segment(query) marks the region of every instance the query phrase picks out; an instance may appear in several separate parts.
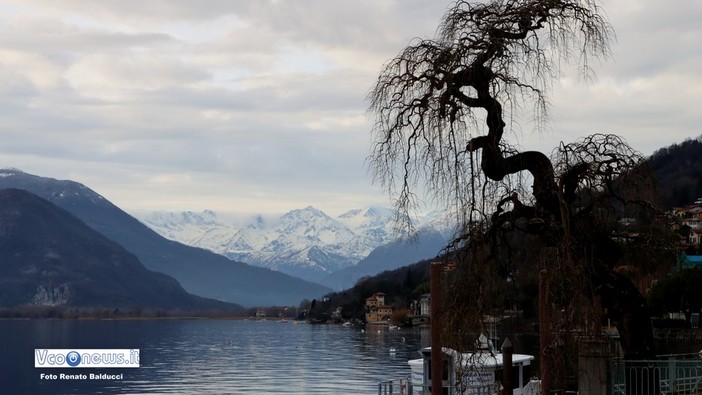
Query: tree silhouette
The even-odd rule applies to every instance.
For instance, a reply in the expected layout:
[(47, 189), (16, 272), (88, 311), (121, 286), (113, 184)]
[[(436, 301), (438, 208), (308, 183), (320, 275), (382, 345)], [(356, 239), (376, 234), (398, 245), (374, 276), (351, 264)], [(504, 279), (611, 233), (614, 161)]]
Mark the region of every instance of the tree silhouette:
[[(529, 247), (518, 254), (550, 271), (550, 300), (565, 310), (560, 325), (573, 325), (582, 311), (583, 297), (593, 307), (588, 315), (601, 311), (616, 323), (626, 358), (643, 359), (654, 356), (653, 337), (645, 299), (628, 278), (614, 270), (625, 254), (623, 248), (648, 245), (650, 233), (616, 232), (617, 217), (637, 214), (639, 226), (655, 223), (654, 184), (641, 156), (616, 135), (596, 134), (571, 144), (562, 144), (549, 156), (539, 151), (518, 151), (505, 136), (518, 126), (517, 115), (527, 108), (534, 116), (536, 129), (544, 128), (548, 120), (548, 90), (565, 65), (576, 63), (585, 77), (592, 77), (591, 60), (607, 57), (614, 32), (593, 0), (496, 0), (486, 4), (458, 1), (447, 10), (434, 39), (417, 39), (384, 66), (369, 96), (371, 113), (376, 117), (373, 129), (374, 147), (368, 161), (375, 180), (397, 197), (398, 220), (411, 232), (413, 211), (419, 208), (418, 191), (425, 190), (434, 200), (448, 208), (462, 228), (450, 248), (459, 264), (445, 300), (449, 306), (445, 326), (457, 334), (491, 308), (488, 283), (491, 278), (505, 279), (526, 268), (514, 259), (519, 245)], [(655, 249), (668, 247), (654, 242)], [(465, 337), (465, 345), (476, 339)]]

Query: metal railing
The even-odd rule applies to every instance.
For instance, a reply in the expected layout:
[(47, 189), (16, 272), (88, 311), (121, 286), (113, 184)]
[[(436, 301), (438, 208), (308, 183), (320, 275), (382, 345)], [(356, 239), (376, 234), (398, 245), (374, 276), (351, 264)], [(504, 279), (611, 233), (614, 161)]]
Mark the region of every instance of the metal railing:
[[(378, 395), (421, 395), (430, 393), (430, 386), (424, 386), (420, 384), (414, 384), (408, 379), (401, 379), (399, 380), (389, 380), (378, 383)], [(476, 386), (461, 386), (459, 383), (456, 388), (445, 387), (443, 394), (453, 395), (458, 394), (485, 395), (489, 395), (498, 394), (500, 390), (500, 383), (489, 384)]]
[[(414, 394), (414, 389), (412, 383), (409, 379), (400, 379), (398, 380), (389, 380), (378, 383), (378, 395), (410, 395)], [(422, 393), (420, 387), (417, 392), (418, 394)]]
[(670, 359), (635, 361), (631, 361), (615, 359), (613, 363), (612, 382), (612, 395), (627, 395), (627, 387), (631, 390), (628, 392), (645, 395), (674, 394), (702, 394), (702, 360), (698, 357), (687, 359)]

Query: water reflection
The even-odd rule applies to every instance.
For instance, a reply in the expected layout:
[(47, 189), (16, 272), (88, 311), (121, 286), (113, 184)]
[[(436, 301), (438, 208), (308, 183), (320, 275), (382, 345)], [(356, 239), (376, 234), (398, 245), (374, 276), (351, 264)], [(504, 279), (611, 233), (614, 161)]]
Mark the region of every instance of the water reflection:
[[(348, 394), (368, 394), (377, 391), (376, 383), (384, 380), (409, 376), (408, 359), (416, 358), (418, 349), (429, 344), (428, 330), (389, 329), (385, 326), (366, 328), (285, 323), (274, 321), (212, 321), (208, 320), (138, 321), (41, 321), (0, 321), (0, 335), (16, 339), (9, 346), (9, 355), (17, 356), (18, 364), (2, 363), (2, 371), (10, 374), (0, 376), (0, 388), (3, 393), (23, 392), (40, 393), (144, 393), (319, 394), (341, 393)], [(33, 369), (33, 349), (42, 347), (49, 348), (141, 348), (141, 368), (124, 370), (124, 381), (46, 383), (39, 380), (40, 369)]]

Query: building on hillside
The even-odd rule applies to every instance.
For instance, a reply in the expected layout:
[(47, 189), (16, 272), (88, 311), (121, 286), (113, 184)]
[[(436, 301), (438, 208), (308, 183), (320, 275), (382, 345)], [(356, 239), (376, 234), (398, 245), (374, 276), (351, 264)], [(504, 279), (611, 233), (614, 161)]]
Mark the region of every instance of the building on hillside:
[(698, 200), (693, 204), (688, 205), (684, 207), (677, 207), (673, 208), (674, 215), (678, 220), (679, 226), (685, 226), (689, 227), (689, 231), (686, 235), (686, 240), (684, 240), (683, 244), (688, 247), (694, 247), (702, 245), (702, 198)]
[(385, 294), (381, 292), (378, 292), (365, 300), (366, 308), (366, 321), (369, 323), (386, 323), (390, 318), (392, 314), (392, 307), (385, 304)]
[(698, 245), (702, 244), (702, 228), (698, 229), (693, 229), (690, 233), (689, 238), (689, 242), (693, 245)]
[(337, 307), (331, 314), (331, 319), (334, 321), (341, 321), (342, 319), (342, 307)]
[(415, 326), (429, 325), (430, 321), (431, 309), (430, 311), (431, 303), (431, 298), (430, 294), (423, 294), (419, 300), (413, 301), (411, 305), (412, 317), (412, 325)]

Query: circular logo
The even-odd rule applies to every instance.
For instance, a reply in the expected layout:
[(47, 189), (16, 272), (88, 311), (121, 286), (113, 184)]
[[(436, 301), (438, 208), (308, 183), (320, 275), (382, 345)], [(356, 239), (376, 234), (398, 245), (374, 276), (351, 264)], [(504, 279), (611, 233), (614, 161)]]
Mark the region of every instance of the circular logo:
[(69, 366), (74, 367), (80, 364), (81, 360), (81, 358), (80, 354), (75, 351), (70, 351), (66, 356), (66, 362), (67, 362)]

